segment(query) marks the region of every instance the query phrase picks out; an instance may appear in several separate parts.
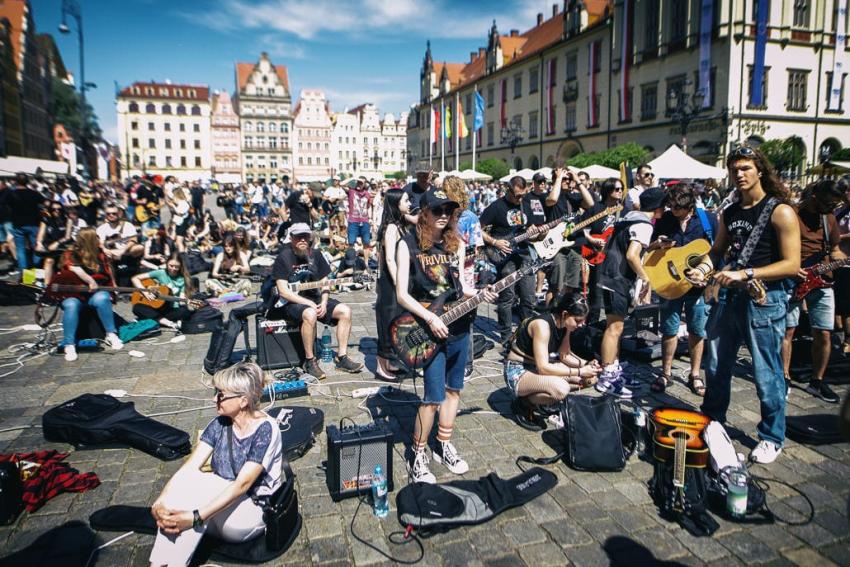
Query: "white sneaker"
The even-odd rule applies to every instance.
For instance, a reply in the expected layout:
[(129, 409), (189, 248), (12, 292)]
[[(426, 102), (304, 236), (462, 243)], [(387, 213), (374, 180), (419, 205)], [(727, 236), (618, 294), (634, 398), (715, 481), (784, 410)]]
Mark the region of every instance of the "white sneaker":
[(114, 333), (108, 333), (105, 338), (105, 341), (109, 347), (113, 350), (119, 350), (123, 348), (123, 343), (118, 336)]
[(775, 461), (778, 456), (782, 452), (782, 448), (777, 446), (773, 443), (762, 439), (751, 452), (749, 458), (751, 461), (762, 464), (769, 464)]
[(78, 357), (76, 350), (75, 345), (66, 345), (64, 348), (64, 357), (66, 361), (70, 362), (77, 361)]
[(625, 386), (623, 378), (622, 377), (612, 380), (604, 380), (600, 378), (594, 388), (601, 393), (611, 395), (617, 398), (627, 400), (632, 399), (633, 395), (632, 390)]
[(436, 478), (429, 468), (429, 463), (430, 459), (426, 450), (414, 452), (414, 458), (412, 466), (408, 467), (414, 482), (422, 482), (432, 484), (436, 483)]
[(468, 472), (469, 466), (467, 462), (459, 456), (457, 450), (450, 441), (442, 442), (438, 442), (439, 451), (433, 452), (433, 458), (436, 462), (444, 464), (452, 473), (460, 475)]

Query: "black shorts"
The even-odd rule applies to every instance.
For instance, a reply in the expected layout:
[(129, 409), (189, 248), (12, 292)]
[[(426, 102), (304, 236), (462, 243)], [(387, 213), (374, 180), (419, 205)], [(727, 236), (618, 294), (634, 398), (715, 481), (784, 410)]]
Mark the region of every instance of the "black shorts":
[(624, 317), (628, 314), (630, 303), (630, 298), (627, 296), (617, 292), (605, 289), (603, 289), (603, 298), (604, 308), (606, 315), (616, 315)]
[[(281, 307), (271, 310), (269, 314), (269, 319), (284, 319), (297, 325), (302, 322), (302, 315), (305, 310), (309, 308), (307, 305), (296, 303), (287, 303)], [(326, 325), (335, 325), (336, 323), (332, 316), (334, 309), (342, 303), (329, 297), (327, 304), (327, 310), (324, 316), (316, 320)]]

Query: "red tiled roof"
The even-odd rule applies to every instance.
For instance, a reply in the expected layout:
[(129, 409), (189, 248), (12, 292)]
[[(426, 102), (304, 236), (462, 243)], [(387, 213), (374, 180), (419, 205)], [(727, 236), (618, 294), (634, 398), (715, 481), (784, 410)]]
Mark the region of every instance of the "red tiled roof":
[[(118, 97), (140, 97), (148, 99), (165, 99), (192, 100), (205, 102), (209, 101), (210, 93), (209, 87), (205, 85), (181, 84), (149, 82), (134, 82), (133, 84), (121, 90)], [(146, 89), (149, 87), (153, 89), (153, 94), (147, 94)], [(138, 86), (138, 93), (133, 90)], [(164, 88), (166, 92), (163, 95), (162, 91)], [(194, 97), (189, 93), (194, 92)]]
[[(256, 63), (252, 63), (236, 62), (237, 80), (237, 87), (240, 92), (246, 85), (248, 79), (256, 66)], [(287, 92), (289, 92), (288, 73), (285, 65), (272, 65), (279, 79)]]

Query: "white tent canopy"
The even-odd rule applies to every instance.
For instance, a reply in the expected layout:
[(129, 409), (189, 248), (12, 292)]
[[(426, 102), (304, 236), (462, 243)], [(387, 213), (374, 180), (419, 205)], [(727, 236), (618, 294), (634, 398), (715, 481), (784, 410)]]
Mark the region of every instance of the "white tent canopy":
[(599, 165), (595, 164), (581, 168), (576, 168), (574, 172), (585, 172), (593, 180), (606, 179), (612, 177), (619, 177), (619, 171), (614, 169)]
[(492, 179), (492, 176), (484, 173), (478, 172), (472, 169), (467, 169), (460, 172), (459, 176), (462, 180), (467, 181), (488, 181)]
[(517, 176), (521, 177), (527, 181), (531, 181), (535, 171), (528, 168), (525, 168), (500, 178), (500, 181), (506, 183), (510, 181), (513, 177)]
[(69, 172), (69, 165), (67, 162), (38, 159), (18, 156), (11, 156), (4, 158), (0, 158), (0, 174), (15, 174), (20, 172), (30, 174), (67, 175)]
[(649, 162), (657, 178), (676, 179), (721, 179), (727, 176), (727, 169), (707, 165), (689, 156), (673, 143), (662, 155)]

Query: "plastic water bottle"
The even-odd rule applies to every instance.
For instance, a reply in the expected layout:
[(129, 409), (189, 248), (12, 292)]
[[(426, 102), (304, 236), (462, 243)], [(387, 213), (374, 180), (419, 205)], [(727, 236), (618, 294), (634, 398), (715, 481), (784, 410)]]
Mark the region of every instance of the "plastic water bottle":
[(388, 492), (387, 482), (382, 469), (381, 465), (376, 465), (374, 471), (371, 488), (373, 500), (373, 511), (375, 515), (380, 518), (386, 517), (389, 513)]
[(739, 518), (745, 518), (747, 511), (748, 489), (748, 475), (745, 468), (742, 467), (730, 470), (726, 476), (727, 480), (727, 510), (732, 517)]
[(329, 326), (325, 325), (323, 333), (321, 339), (322, 350), (321, 357), (322, 362), (327, 363), (331, 363), (333, 360), (333, 355), (331, 347), (332, 341), (331, 334)]

